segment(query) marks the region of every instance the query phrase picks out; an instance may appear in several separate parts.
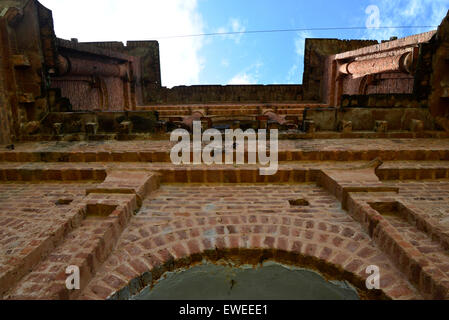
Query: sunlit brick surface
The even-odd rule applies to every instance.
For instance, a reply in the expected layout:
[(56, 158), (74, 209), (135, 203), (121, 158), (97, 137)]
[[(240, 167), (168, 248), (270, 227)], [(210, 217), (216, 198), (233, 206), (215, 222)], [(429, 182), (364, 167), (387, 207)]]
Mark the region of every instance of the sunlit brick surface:
[[(204, 258), (210, 252), (242, 252), (242, 260), (247, 249), (261, 255), (271, 251), (274, 260), (282, 252), (302, 257), (308, 267), (364, 286), (367, 265), (378, 265), (381, 269), (381, 289), (389, 298), (400, 299), (426, 298), (433, 299), (447, 298), (449, 291), (448, 262), (449, 144), (447, 139), (318, 139), (280, 141), (279, 170), (275, 176), (259, 176), (259, 165), (188, 165), (174, 166), (169, 160), (170, 143), (166, 141), (43, 142), (17, 144), (15, 150), (3, 149), (0, 153), (0, 204), (1, 293), (5, 299), (95, 299), (116, 298), (125, 299), (151, 281), (150, 273), (157, 278), (160, 271), (199, 255)], [(65, 268), (69, 265), (80, 265), (82, 289), (78, 291), (68, 291), (65, 287)], [(372, 203), (392, 203), (402, 210), (389, 214), (373, 210)], [(97, 215), (86, 208), (108, 208), (114, 211)], [(298, 258), (288, 256), (281, 262), (298, 264)], [(369, 162), (375, 158), (384, 160), (377, 169)]]
[[(358, 275), (362, 278), (366, 278), (366, 268), (373, 264), (380, 266), (382, 275), (381, 286), (391, 297), (404, 299), (415, 298), (419, 296), (381, 251), (371, 241), (369, 237), (353, 219), (347, 215), (335, 198), (322, 189), (310, 184), (288, 185), (212, 185), (164, 185), (145, 201), (141, 209), (122, 236), (117, 248), (85, 290), (83, 298), (105, 298), (123, 287), (134, 278), (171, 256), (178, 259), (206, 250), (233, 248), (255, 248), (276, 249), (295, 252), (316, 257), (337, 265)], [(309, 202), (309, 206), (291, 206), (289, 200), (304, 199)]]
[[(279, 141), (279, 150), (322, 151), (333, 150), (338, 151), (397, 150), (408, 150), (412, 151), (421, 150), (446, 150), (449, 146), (449, 139), (372, 139), (368, 140), (364, 139), (314, 139), (312, 140), (283, 140)], [(175, 144), (168, 141), (107, 141), (75, 142), (36, 142), (20, 143), (15, 145), (15, 150), (11, 151), (1, 150), (5, 154), (14, 154), (22, 152), (82, 152), (86, 153), (91, 152), (124, 152), (128, 153), (132, 152), (159, 151), (170, 151), (171, 147)]]
[[(449, 14), (436, 30), (390, 41), (315, 39), (305, 40), (304, 85), (205, 85), (162, 88), (158, 41), (140, 41), (84, 43), (56, 38), (51, 11), (35, 1), (0, 1), (0, 233), (0, 299), (128, 299), (169, 271), (191, 267), (205, 259), (209, 262), (258, 265), (269, 260), (315, 270), (328, 280), (350, 281), (362, 299), (449, 299), (449, 77)], [(175, 142), (170, 142), (170, 133), (177, 127), (191, 128), (194, 120), (201, 121), (202, 129), (215, 127), (279, 129), (279, 150), (266, 143), (276, 173), (265, 177), (261, 168), (263, 153), (250, 165), (246, 151), (244, 164), (232, 161), (227, 164), (173, 164), (170, 154)], [(380, 288), (374, 290), (365, 284), (367, 266), (380, 267)], [(66, 285), (68, 265), (80, 271), (80, 290), (70, 290)], [(233, 142), (234, 154), (241, 150), (241, 141)], [(191, 147), (184, 160), (196, 158)]]
[[(449, 287), (449, 245), (448, 238), (449, 196), (449, 179), (439, 180), (407, 181), (390, 181), (389, 184), (399, 187), (399, 193), (354, 193), (350, 195), (353, 207), (360, 206), (366, 208), (368, 204), (376, 206), (386, 204), (388, 208), (384, 213), (382, 209), (376, 209), (382, 216), (378, 218), (381, 222), (382, 228), (374, 229), (372, 236), (382, 251), (389, 255), (402, 271), (413, 282), (418, 286), (421, 293), (427, 296), (443, 298)], [(353, 213), (357, 214), (357, 209), (353, 209)]]
[[(0, 184), (0, 242), (1, 258), (3, 262), (6, 259), (21, 256), (32, 248), (35, 244), (44, 239), (67, 221), (74, 204), (84, 197), (86, 187), (94, 185), (93, 183), (79, 184), (47, 183), (43, 184), (17, 184), (10, 183), (6, 184)], [(56, 202), (61, 199), (68, 199), (73, 200), (72, 204), (58, 205)]]
[(78, 213), (73, 210), (84, 196), (86, 187), (96, 185), (92, 183), (50, 183), (28, 184), (5, 183), (0, 185), (0, 278), (3, 286), (2, 290), (6, 289), (9, 282), (6, 280), (8, 273), (14, 271), (21, 274), (41, 259), (41, 255), (44, 255), (53, 249), (63, 239), (64, 235), (72, 228), (71, 221)]

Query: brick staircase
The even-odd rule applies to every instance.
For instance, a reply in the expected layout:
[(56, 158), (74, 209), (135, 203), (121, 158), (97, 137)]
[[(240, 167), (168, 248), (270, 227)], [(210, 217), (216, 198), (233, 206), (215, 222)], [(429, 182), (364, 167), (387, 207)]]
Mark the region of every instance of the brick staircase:
[[(259, 250), (280, 250), (302, 255), (300, 259), (320, 259), (334, 266), (353, 276), (351, 281), (363, 285), (365, 263), (378, 264), (386, 268), (382, 284), (386, 296), (396, 299), (424, 298), (435, 299), (448, 297), (449, 234), (444, 227), (445, 215), (432, 213), (446, 209), (449, 197), (449, 139), (346, 139), (342, 140), (284, 140), (279, 142), (279, 170), (274, 176), (259, 176), (259, 165), (187, 165), (175, 166), (170, 163), (169, 154), (172, 144), (166, 141), (47, 142), (18, 144), (15, 149), (0, 151), (0, 185), (8, 190), (8, 184), (21, 186), (30, 183), (53, 183), (52, 188), (58, 188), (58, 183), (84, 185), (85, 195), (76, 200), (68, 213), (51, 222), (53, 229), (43, 234), (43, 241), (19, 248), (26, 255), (17, 255), (15, 263), (7, 251), (3, 252), (0, 279), (3, 299), (86, 299), (125, 298), (149, 282), (149, 273), (156, 280), (161, 270), (172, 270), (175, 261), (185, 261), (185, 257), (211, 250), (211, 236), (219, 251), (242, 246), (241, 250), (252, 248)], [(80, 266), (82, 291), (68, 291), (65, 287), (65, 268), (70, 265)], [(228, 205), (218, 217), (194, 202), (206, 197), (202, 188), (218, 189), (210, 198), (215, 206)], [(0, 227), (12, 231), (21, 220), (15, 222), (0, 213)], [(287, 201), (294, 198), (309, 198), (310, 207), (296, 207)], [(385, 162), (376, 169), (365, 165), (377, 156)], [(435, 190), (436, 204), (427, 200), (426, 190)], [(0, 240), (0, 248), (6, 248), (3, 243), (12, 241), (6, 233)], [(191, 197), (188, 207), (178, 210), (178, 206), (184, 206), (184, 196)], [(248, 199), (247, 193), (257, 189), (256, 194)], [(241, 207), (247, 205), (250, 213), (243, 213)], [(312, 185), (309, 195), (301, 193)], [(228, 197), (237, 197), (227, 205)], [(26, 216), (38, 214), (25, 211)], [(310, 265), (325, 263), (313, 261)], [(164, 186), (160, 194), (159, 183)], [(265, 202), (265, 192), (270, 200)], [(405, 180), (403, 185), (396, 180)]]
[(81, 287), (84, 288), (113, 250), (116, 243), (132, 216), (142, 205), (142, 199), (159, 187), (159, 175), (146, 171), (128, 171), (112, 170), (108, 175), (103, 183), (94, 188), (86, 190), (87, 195), (80, 203), (76, 210), (80, 221), (69, 232), (61, 233), (59, 243), (49, 252), (37, 254), (34, 261), (16, 268), (16, 277), (11, 276), (11, 273), (4, 275), (0, 281), (5, 282), (3, 288), (8, 288), (8, 292), (2, 292), (5, 299), (26, 299), (75, 299), (81, 291), (67, 291), (65, 281), (67, 277), (65, 271), (67, 266), (78, 266), (80, 270)]
[(218, 116), (251, 116), (255, 117), (263, 114), (267, 110), (271, 110), (280, 115), (298, 116), (300, 122), (302, 120), (304, 111), (306, 107), (312, 108), (317, 107), (321, 107), (324, 105), (316, 104), (309, 104), (305, 103), (289, 104), (274, 103), (272, 104), (214, 104), (190, 105), (165, 105), (145, 106), (137, 107), (137, 110), (146, 111), (157, 111), (161, 119), (166, 119), (172, 117), (182, 117), (191, 115), (195, 111), (199, 111), (203, 112), (205, 116), (212, 118)]

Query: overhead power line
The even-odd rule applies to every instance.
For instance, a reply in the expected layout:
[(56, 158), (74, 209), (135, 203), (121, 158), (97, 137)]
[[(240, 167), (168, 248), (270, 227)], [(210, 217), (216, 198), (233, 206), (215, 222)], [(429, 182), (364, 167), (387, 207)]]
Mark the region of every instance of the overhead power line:
[(164, 36), (156, 37), (152, 37), (152, 39), (169, 39), (182, 38), (197, 37), (210, 36), (233, 35), (247, 34), (270, 33), (295, 32), (308, 31), (321, 31), (344, 30), (366, 30), (389, 29), (411, 29), (432, 28), (436, 28), (439, 26), (382, 26), (377, 28), (359, 27), (333, 27), (311, 28), (306, 28), (284, 29), (256, 30), (225, 32), (204, 33), (200, 34), (180, 35)]

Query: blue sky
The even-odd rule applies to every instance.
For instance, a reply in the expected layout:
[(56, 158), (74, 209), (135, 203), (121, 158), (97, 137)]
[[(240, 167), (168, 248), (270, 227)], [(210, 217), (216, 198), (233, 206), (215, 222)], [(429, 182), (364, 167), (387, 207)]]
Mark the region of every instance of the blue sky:
[(64, 38), (77, 37), (79, 41), (142, 40), (160, 40), (162, 81), (164, 86), (200, 84), (245, 84), (302, 83), (304, 41), (305, 37), (352, 39), (387, 39), (391, 36), (401, 37), (430, 30), (431, 28), (391, 30), (379, 29), (340, 31), (313, 31), (235, 35), (167, 39), (157, 38), (165, 36), (220, 32), (277, 29), (339, 27), (364, 27), (369, 16), (366, 12), (367, 6), (376, 5), (379, 9), (380, 26), (438, 25), (449, 10), (449, 0), (271, 0), (68, 0), (40, 0), (45, 5), (53, 11), (57, 36)]

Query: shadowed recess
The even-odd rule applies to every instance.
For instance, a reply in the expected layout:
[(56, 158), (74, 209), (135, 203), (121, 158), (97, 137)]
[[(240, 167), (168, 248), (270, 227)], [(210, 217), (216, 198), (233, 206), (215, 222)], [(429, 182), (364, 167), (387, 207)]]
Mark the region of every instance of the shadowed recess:
[(327, 281), (316, 272), (305, 269), (293, 268), (269, 261), (261, 267), (244, 266), (240, 267), (225, 266), (206, 263), (187, 269), (183, 269), (173, 272), (168, 272), (152, 287), (148, 286), (141, 293), (130, 299), (135, 300), (243, 300), (251, 299), (266, 300), (359, 300), (357, 291), (345, 281)]

